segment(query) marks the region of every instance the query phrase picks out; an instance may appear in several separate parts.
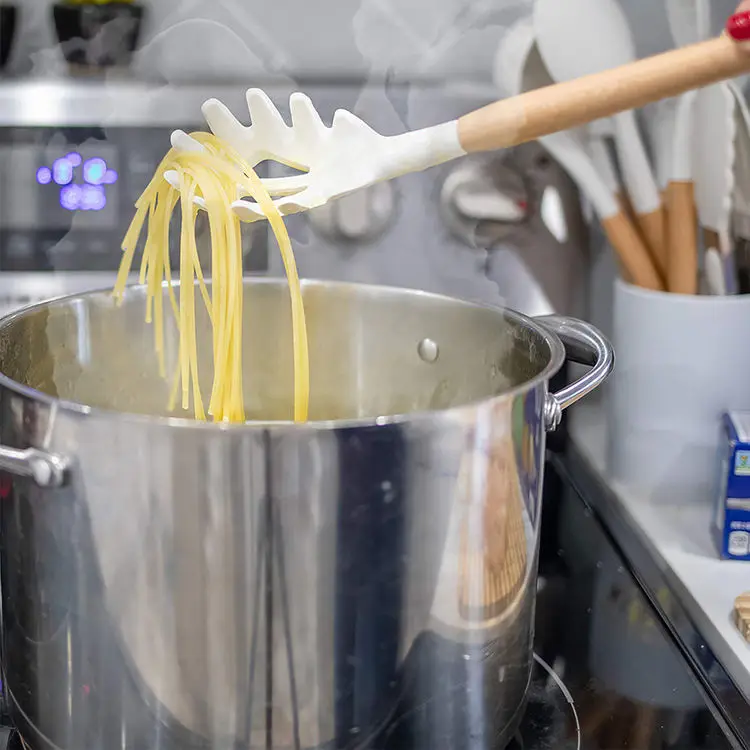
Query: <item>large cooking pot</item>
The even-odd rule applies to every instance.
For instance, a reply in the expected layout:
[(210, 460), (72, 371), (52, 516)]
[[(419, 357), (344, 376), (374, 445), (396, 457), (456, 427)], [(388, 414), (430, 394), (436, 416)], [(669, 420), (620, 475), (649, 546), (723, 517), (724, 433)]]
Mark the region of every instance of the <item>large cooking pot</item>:
[[(245, 285), (245, 398), (254, 422), (231, 426), (201, 423), (166, 414), (171, 378), (159, 377), (151, 326), (144, 324), (144, 288), (131, 288), (120, 308), (106, 292), (70, 297), (28, 308), (0, 321), (0, 540), (4, 682), (15, 719), (30, 747), (85, 748), (376, 748), (456, 749), (501, 747), (516, 727), (530, 674), (544, 438), (567, 406), (601, 383), (613, 366), (613, 350), (597, 331), (580, 321), (554, 317), (532, 320), (509, 310), (484, 307), (417, 291), (321, 282), (304, 283), (312, 374), (311, 423), (289, 423), (292, 387), (289, 296), (285, 282), (249, 279)], [(566, 359), (566, 355), (591, 366), (585, 377), (554, 395), (546, 385)], [(167, 328), (167, 358), (170, 372), (176, 357), (176, 331)], [(198, 339), (209, 346), (207, 319), (201, 318)]]

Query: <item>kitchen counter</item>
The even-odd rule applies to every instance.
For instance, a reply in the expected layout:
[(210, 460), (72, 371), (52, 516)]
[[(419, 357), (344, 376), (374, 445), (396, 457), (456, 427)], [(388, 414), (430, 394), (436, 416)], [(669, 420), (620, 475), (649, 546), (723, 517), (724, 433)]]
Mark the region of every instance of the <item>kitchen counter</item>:
[(719, 560), (712, 534), (711, 524), (714, 507), (714, 499), (708, 496), (703, 504), (686, 504), (676, 499), (671, 502), (655, 502), (635, 494), (607, 479), (606, 464), (607, 426), (603, 397), (598, 396), (581, 402), (571, 411), (569, 425), (574, 447), (573, 452), (610, 491), (599, 494), (607, 507), (597, 508), (604, 516), (617, 517), (617, 522), (608, 524), (616, 537), (617, 525), (633, 534), (633, 548), (640, 557), (649, 557), (656, 576), (678, 602), (690, 622), (691, 637), (686, 640), (686, 650), (694, 650), (693, 656), (709, 670), (714, 657), (744, 700), (750, 702), (750, 644), (745, 642), (734, 627), (731, 617), (734, 597), (750, 589), (750, 564)]

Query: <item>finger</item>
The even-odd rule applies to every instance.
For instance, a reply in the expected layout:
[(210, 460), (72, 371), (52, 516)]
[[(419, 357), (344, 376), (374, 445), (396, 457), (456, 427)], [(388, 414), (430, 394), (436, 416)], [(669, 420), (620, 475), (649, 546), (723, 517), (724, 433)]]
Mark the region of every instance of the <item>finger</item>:
[(743, 0), (739, 5), (734, 14), (727, 20), (726, 29), (728, 35), (738, 42), (742, 43), (741, 48), (750, 52), (750, 20), (750, 0)]

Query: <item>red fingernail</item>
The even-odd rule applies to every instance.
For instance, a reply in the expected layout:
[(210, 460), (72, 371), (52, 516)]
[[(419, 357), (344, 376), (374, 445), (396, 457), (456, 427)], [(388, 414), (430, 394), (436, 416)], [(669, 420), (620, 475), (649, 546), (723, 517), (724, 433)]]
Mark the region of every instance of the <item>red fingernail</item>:
[(738, 41), (746, 41), (750, 40), (750, 11), (745, 11), (736, 14), (730, 17), (727, 23), (726, 29), (728, 34), (734, 39)]

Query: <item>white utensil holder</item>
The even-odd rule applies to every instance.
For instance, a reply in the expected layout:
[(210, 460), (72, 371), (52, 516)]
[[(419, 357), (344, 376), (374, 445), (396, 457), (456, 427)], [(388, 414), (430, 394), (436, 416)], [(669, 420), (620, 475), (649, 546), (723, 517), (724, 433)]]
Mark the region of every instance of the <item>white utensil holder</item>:
[(692, 296), (654, 292), (632, 286), (618, 279), (614, 288), (613, 340), (617, 361), (608, 389), (609, 429), (607, 452), (609, 474), (615, 481), (641, 495), (664, 502), (712, 503), (716, 492), (717, 456), (721, 414), (728, 410), (750, 410), (750, 296)]

